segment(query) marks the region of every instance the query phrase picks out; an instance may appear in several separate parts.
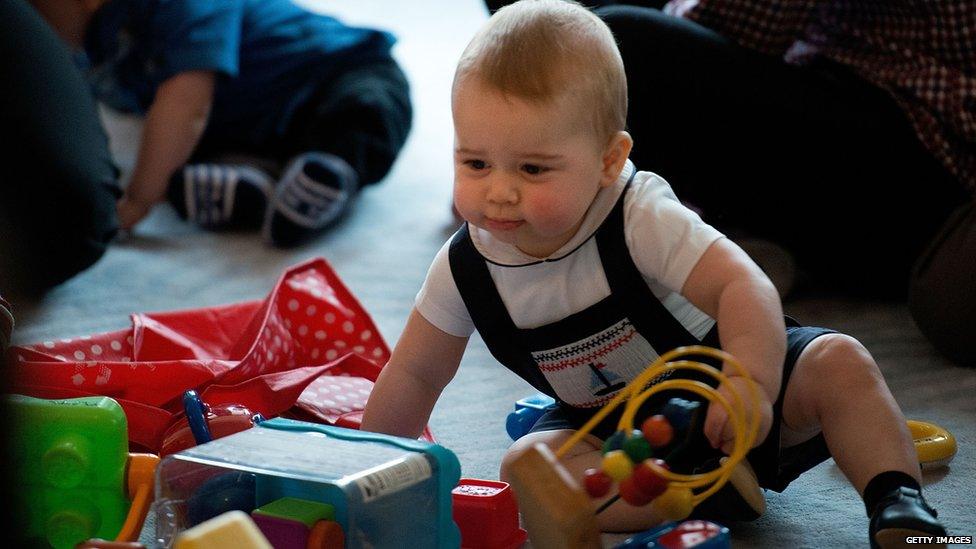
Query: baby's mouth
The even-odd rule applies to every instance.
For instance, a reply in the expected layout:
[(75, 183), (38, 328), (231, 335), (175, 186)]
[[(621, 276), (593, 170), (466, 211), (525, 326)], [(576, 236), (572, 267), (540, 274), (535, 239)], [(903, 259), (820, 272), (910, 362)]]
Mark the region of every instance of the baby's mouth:
[(484, 219), (485, 227), (490, 230), (505, 231), (513, 230), (524, 224), (524, 220), (509, 220), (486, 217)]

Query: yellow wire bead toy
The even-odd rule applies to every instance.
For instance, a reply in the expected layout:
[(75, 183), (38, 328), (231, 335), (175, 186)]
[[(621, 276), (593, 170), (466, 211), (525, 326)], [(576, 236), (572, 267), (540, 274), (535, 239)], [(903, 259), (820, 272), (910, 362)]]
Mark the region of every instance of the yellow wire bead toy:
[[(694, 507), (716, 492), (727, 482), (733, 471), (753, 446), (759, 431), (760, 416), (758, 388), (746, 369), (729, 353), (706, 346), (689, 346), (675, 349), (661, 356), (633, 380), (557, 450), (556, 457), (562, 457), (620, 404), (626, 402), (615, 436), (624, 440), (642, 433), (651, 447), (658, 447), (671, 438), (671, 426), (659, 416), (652, 416), (653, 422), (645, 421), (640, 430), (635, 430), (634, 419), (640, 406), (650, 397), (662, 391), (679, 389), (694, 393), (722, 407), (726, 412), (734, 433), (732, 452), (716, 469), (705, 473), (683, 474), (672, 472), (659, 460), (639, 458), (637, 467), (626, 451), (618, 449), (606, 451), (601, 470), (619, 484), (627, 480), (626, 492), (629, 500), (649, 500), (655, 513), (670, 520), (680, 520), (687, 517)], [(725, 383), (729, 378), (716, 368), (688, 357), (705, 356), (722, 361), (726, 369), (747, 380), (748, 399), (744, 399), (734, 385)], [(732, 396), (731, 401), (708, 384), (689, 379), (664, 379), (674, 372), (683, 370), (702, 373), (712, 378)], [(632, 493), (652, 475), (660, 476), (668, 487), (654, 498), (642, 498)], [(632, 452), (643, 458), (644, 446), (631, 439)], [(645, 478), (640, 484), (628, 480), (638, 467)]]

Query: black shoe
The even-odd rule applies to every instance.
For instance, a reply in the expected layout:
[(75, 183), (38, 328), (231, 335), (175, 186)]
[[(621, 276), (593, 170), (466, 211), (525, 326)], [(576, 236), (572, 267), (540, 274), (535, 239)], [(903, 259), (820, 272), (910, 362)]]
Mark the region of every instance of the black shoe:
[(262, 230), (265, 239), (275, 246), (284, 247), (294, 246), (327, 228), (340, 219), (345, 212), (358, 186), (358, 176), (348, 163), (334, 155), (324, 153), (313, 152), (300, 155), (290, 163), (275, 190), (273, 201), (268, 209)]
[[(869, 530), (870, 545), (874, 549), (888, 549), (908, 546), (907, 538), (913, 537), (932, 538), (939, 536), (946, 536), (946, 530), (937, 519), (937, 512), (927, 504), (919, 491), (908, 487), (901, 487), (888, 494), (879, 501), (871, 515)], [(929, 544), (911, 544), (911, 546), (946, 547), (946, 543), (937, 543), (933, 538)]]
[(176, 173), (171, 180), (168, 190), (168, 198), (180, 216), (202, 227), (210, 229), (254, 229), (260, 227), (265, 217), (273, 186), (272, 179), (262, 170), (248, 165), (212, 163), (187, 165)]

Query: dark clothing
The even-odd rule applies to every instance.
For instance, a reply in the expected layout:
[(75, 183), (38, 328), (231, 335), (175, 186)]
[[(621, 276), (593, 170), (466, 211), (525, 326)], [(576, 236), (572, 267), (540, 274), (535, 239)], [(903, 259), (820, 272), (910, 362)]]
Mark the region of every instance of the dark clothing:
[(743, 231), (777, 243), (793, 253), (800, 268), (834, 287), (859, 293), (905, 296), (912, 265), (954, 209), (968, 199), (963, 188), (919, 142), (911, 125), (889, 95), (828, 60), (806, 67), (789, 66), (780, 59), (751, 51), (700, 25), (650, 9), (617, 6), (599, 12), (617, 36), (625, 64), (631, 100), (627, 126), (634, 137), (633, 161), (665, 176), (681, 198), (701, 208), (706, 221), (727, 232)]
[[(696, 337), (683, 326), (654, 295), (631, 258), (624, 235), (624, 204), (627, 188), (594, 236), (611, 294), (591, 306), (554, 323), (530, 329), (520, 329), (514, 324), (493, 282), (485, 260), (471, 241), (466, 224), (452, 239), (449, 254), (452, 276), (475, 326), (494, 358), (538, 389), (556, 399), (556, 407), (541, 418), (532, 431), (580, 427), (661, 354), (681, 346), (703, 344), (718, 348), (717, 328), (713, 327), (703, 338)], [(789, 328), (790, 348), (784, 368), (784, 381), (774, 406), (774, 422), (768, 438), (747, 455), (763, 486), (781, 490), (799, 474), (829, 457), (824, 440), (780, 452), (779, 435), (786, 381), (802, 349), (815, 338), (831, 331), (819, 328)], [(672, 395), (702, 401), (701, 397), (689, 392), (668, 390), (654, 396), (643, 405), (635, 424), (660, 408)], [(701, 436), (696, 436), (693, 446), (682, 451), (699, 465), (716, 455)], [(602, 440), (614, 433), (623, 407), (619, 407), (591, 432)], [(695, 379), (716, 386), (714, 379), (703, 374), (681, 370), (663, 374), (651, 383), (673, 378)], [(702, 357), (701, 362), (714, 363), (712, 359)], [(550, 261), (565, 260), (571, 254)]]
[(85, 49), (93, 66), (87, 72), (96, 96), (118, 110), (143, 114), (152, 103), (159, 85), (176, 74), (192, 70), (207, 70), (217, 73), (212, 109), (206, 131), (213, 140), (232, 138), (258, 147), (280, 138), (299, 107), (306, 103), (318, 85), (348, 67), (387, 57), (395, 38), (388, 33), (373, 29), (348, 26), (329, 16), (309, 11), (290, 0), (112, 0), (100, 8), (87, 28)]
[(162, 81), (187, 70), (210, 70), (217, 74), (212, 107), (206, 129), (189, 163), (220, 162), (221, 155), (245, 155), (269, 160), (281, 167), (301, 153), (328, 152), (345, 160), (356, 171), (360, 185), (377, 182), (387, 174), (409, 133), (412, 114), (407, 80), (389, 52), (396, 39), (386, 31), (345, 25), (334, 18), (307, 10), (290, 0), (167, 0), (113, 0), (100, 9), (89, 27), (85, 48), (92, 62), (87, 74), (97, 97), (122, 110), (144, 112), (150, 106)]
[(672, 0), (664, 9), (669, 13), (697, 22), (752, 50), (779, 57), (790, 63), (802, 64), (812, 59), (828, 59), (846, 67), (865, 81), (887, 92), (908, 118), (917, 137), (935, 158), (971, 191), (976, 191), (976, 35), (976, 4), (971, 0), (930, 0), (921, 3), (908, 0), (823, 1), (819, 0)]
[[(801, 474), (831, 457), (822, 433), (803, 443), (787, 448), (780, 448), (783, 402), (787, 385), (796, 362), (802, 352), (813, 339), (834, 331), (824, 328), (799, 326), (794, 322), (787, 329), (787, 354), (784, 362), (782, 384), (776, 400), (773, 404), (773, 421), (767, 439), (748, 453), (747, 458), (757, 475), (759, 486), (781, 492)], [(588, 418), (571, 412), (557, 404), (551, 406), (529, 432), (581, 428)], [(668, 399), (676, 396), (687, 399), (700, 400), (699, 396), (683, 391), (663, 391), (660, 395), (656, 395), (641, 407), (635, 417), (645, 418), (660, 411), (661, 406)], [(682, 450), (683, 454), (696, 453), (697, 463), (724, 456), (721, 451), (713, 449), (700, 432), (690, 446)], [(594, 428), (593, 434), (604, 440), (614, 432), (623, 410), (622, 405)], [(635, 426), (640, 424), (635, 419)]]
[(630, 108), (627, 127), (636, 140), (631, 158), (667, 178), (679, 196), (701, 208), (706, 221), (729, 233), (740, 231), (775, 242), (793, 253), (799, 266), (817, 282), (857, 295), (901, 298), (908, 295), (914, 321), (940, 351), (961, 365), (976, 366), (976, 248), (976, 222), (972, 198), (962, 184), (926, 149), (900, 105), (892, 96), (836, 62), (820, 59), (799, 67), (745, 48), (701, 25), (647, 8), (616, 6), (598, 10), (618, 38), (629, 82)]
[(939, 350), (958, 364), (976, 368), (976, 281), (973, 276), (976, 263), (976, 207), (971, 201), (954, 212), (916, 264), (912, 277), (908, 304), (913, 318), (920, 329)]
[(260, 147), (233, 138), (211, 139), (205, 136), (197, 148), (190, 163), (205, 162), (223, 155), (239, 153), (268, 159), (279, 165), (283, 165), (296, 155), (310, 151), (326, 152), (341, 157), (357, 172), (359, 185), (366, 185), (378, 182), (388, 173), (406, 140), (412, 124), (412, 111), (409, 85), (403, 72), (393, 59), (389, 57), (357, 66), (350, 67), (319, 85), (307, 103), (300, 107), (291, 123), (281, 138)]
[(4, 168), (0, 190), (0, 292), (37, 291), (59, 284), (99, 260), (117, 230), (115, 205), (120, 192), (117, 183), (118, 173), (113, 163), (94, 102), (66, 47), (38, 13), (26, 1), (0, 1), (0, 17), (6, 26), (0, 36), (0, 78), (3, 82), (3, 99), (0, 103), (0, 123), (8, 135), (0, 163)]

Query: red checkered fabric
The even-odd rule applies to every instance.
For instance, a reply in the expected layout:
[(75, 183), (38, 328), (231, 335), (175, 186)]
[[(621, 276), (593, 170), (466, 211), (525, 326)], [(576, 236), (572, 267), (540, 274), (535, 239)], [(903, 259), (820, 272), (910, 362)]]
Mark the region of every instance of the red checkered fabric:
[(784, 58), (789, 63), (800, 64), (813, 56), (822, 56), (849, 67), (868, 81), (888, 91), (907, 114), (921, 141), (944, 166), (971, 190), (976, 190), (976, 2), (972, 0), (850, 0), (832, 1), (802, 0), (672, 0), (665, 8), (665, 12), (695, 21), (718, 32), (745, 47)]

